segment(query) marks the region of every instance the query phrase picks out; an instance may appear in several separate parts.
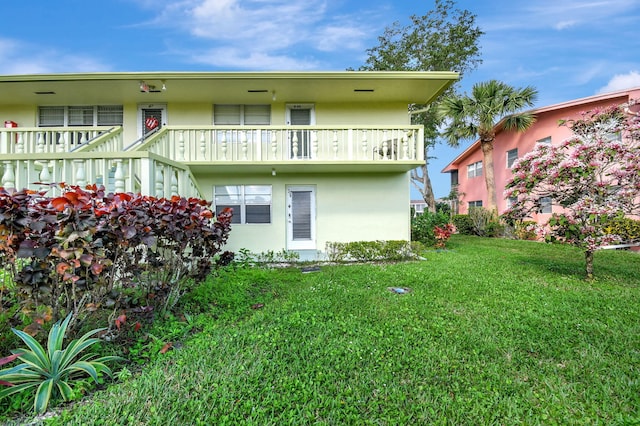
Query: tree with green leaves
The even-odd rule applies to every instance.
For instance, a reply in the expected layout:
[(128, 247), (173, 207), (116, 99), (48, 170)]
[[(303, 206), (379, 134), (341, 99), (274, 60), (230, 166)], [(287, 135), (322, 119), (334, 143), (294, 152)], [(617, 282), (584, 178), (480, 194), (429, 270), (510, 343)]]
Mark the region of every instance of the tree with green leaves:
[[(397, 22), (386, 28), (383, 34), (378, 38), (379, 45), (367, 50), (368, 58), (360, 70), (393, 71), (458, 71), (461, 77), (481, 64), (478, 41), (483, 33), (476, 24), (476, 16), (469, 11), (457, 9), (455, 0), (435, 0), (435, 8), (422, 16), (412, 15), (410, 25), (402, 26)], [(455, 94), (459, 83), (455, 83), (434, 102), (429, 105), (410, 105), (410, 111), (413, 123), (423, 125), (425, 130), (425, 164), (411, 173), (411, 181), (422, 195), (430, 211), (435, 212), (435, 200), (427, 167), (429, 158), (428, 150), (435, 145), (438, 139), (438, 130), (441, 120), (436, 113), (436, 106), (441, 98)]]
[(493, 211), (496, 207), (496, 193), (493, 162), (493, 151), (497, 128), (521, 132), (529, 128), (535, 120), (535, 116), (530, 112), (521, 110), (528, 107), (532, 107), (537, 97), (537, 90), (530, 86), (522, 88), (515, 88), (497, 80), (491, 80), (486, 82), (481, 82), (474, 85), (470, 96), (453, 96), (446, 98), (438, 105), (438, 117), (448, 120), (442, 134), (450, 145), (456, 147), (461, 139), (479, 138), (483, 156), (483, 168), (487, 193), (487, 209)]

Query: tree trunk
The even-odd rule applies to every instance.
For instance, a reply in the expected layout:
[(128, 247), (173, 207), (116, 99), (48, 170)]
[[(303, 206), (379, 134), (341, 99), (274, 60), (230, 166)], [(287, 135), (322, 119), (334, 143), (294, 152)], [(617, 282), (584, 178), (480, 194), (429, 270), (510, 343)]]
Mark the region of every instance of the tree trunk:
[(585, 252), (586, 274), (586, 278), (589, 280), (593, 279), (593, 267), (594, 251), (592, 250), (586, 250)]
[(418, 173), (418, 171), (414, 169), (411, 173), (411, 181), (418, 191), (419, 191), (427, 205), (427, 209), (431, 212), (435, 212), (436, 210), (435, 199), (430, 178), (429, 178), (427, 166), (426, 164), (419, 167), (423, 174)]
[(493, 139), (489, 140), (481, 140), (481, 146), (483, 154), (483, 170), (487, 192), (487, 199), (486, 210), (492, 211), (496, 209), (496, 195), (493, 160)]

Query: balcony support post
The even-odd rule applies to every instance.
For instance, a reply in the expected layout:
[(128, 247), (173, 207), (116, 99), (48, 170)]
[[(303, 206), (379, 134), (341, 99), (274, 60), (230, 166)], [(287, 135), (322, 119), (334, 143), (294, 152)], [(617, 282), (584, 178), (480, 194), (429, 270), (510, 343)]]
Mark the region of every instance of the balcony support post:
[(13, 163), (10, 161), (4, 161), (4, 172), (2, 178), (2, 186), (6, 188), (16, 188), (15, 181), (15, 175), (13, 167)]

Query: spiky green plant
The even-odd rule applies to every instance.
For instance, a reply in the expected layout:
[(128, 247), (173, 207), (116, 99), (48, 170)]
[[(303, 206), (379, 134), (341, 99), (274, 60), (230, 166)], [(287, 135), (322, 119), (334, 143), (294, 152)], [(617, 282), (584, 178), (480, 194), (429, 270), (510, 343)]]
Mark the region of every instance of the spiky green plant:
[(104, 363), (123, 359), (115, 356), (108, 356), (96, 358), (96, 354), (89, 354), (79, 355), (87, 348), (101, 340), (89, 337), (105, 329), (96, 329), (88, 332), (78, 339), (71, 341), (67, 347), (63, 350), (63, 343), (68, 325), (73, 315), (69, 314), (63, 321), (56, 322), (52, 327), (48, 336), (47, 351), (29, 334), (17, 329), (11, 329), (29, 347), (11, 351), (23, 363), (7, 369), (0, 370), (0, 380), (14, 385), (0, 390), (0, 399), (31, 388), (35, 388), (34, 411), (39, 414), (46, 411), (53, 393), (57, 391), (66, 402), (73, 397), (73, 390), (70, 383), (82, 376), (89, 375), (97, 384), (99, 375), (104, 372), (107, 376), (112, 376), (112, 370)]

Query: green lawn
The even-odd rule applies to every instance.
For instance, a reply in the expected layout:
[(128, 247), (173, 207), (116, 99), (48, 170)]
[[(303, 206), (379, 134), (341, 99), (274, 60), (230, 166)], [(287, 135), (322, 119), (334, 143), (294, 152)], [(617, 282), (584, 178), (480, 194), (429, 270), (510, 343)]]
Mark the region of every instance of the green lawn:
[[(321, 271), (303, 275), (298, 268), (275, 270), (236, 270), (210, 282), (195, 299), (210, 302), (210, 312), (192, 319), (202, 331), (176, 345), (175, 349), (144, 367), (141, 373), (125, 378), (47, 421), (53, 424), (130, 425), (290, 425), (313, 424), (341, 425), (486, 424), (633, 424), (640, 421), (640, 254), (609, 251), (595, 253), (595, 281), (583, 281), (583, 254), (573, 248), (528, 242), (453, 236), (449, 251), (428, 253), (425, 261), (390, 265), (322, 266)], [(400, 295), (387, 291), (390, 286), (411, 288), (412, 292)], [(265, 303), (262, 309), (251, 309), (252, 303)]]

